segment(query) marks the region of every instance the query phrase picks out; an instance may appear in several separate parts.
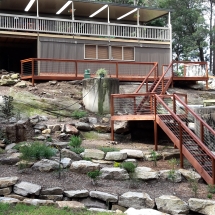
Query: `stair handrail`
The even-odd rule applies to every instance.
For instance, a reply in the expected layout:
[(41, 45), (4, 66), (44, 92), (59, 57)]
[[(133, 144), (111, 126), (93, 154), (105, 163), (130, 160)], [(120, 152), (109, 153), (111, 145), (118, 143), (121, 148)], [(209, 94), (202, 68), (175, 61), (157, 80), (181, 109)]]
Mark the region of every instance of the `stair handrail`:
[(161, 82), (162, 80), (162, 93), (160, 94), (164, 94), (166, 92), (167, 88), (168, 85), (169, 87), (168, 83), (169, 85), (172, 81), (173, 75), (172, 76), (172, 72), (171, 70), (171, 74), (170, 78), (167, 83), (165, 87), (166, 88), (163, 88), (164, 82), (163, 84), (164, 78), (169, 71), (169, 70), (172, 66), (173, 65), (173, 61), (172, 61), (167, 68), (165, 72), (164, 71), (161, 77), (160, 76), (158, 83), (157, 83), (152, 91), (153, 92), (154, 92)]
[(157, 100), (169, 111), (173, 118), (177, 121), (179, 125), (185, 129), (183, 130), (187, 130), (186, 131), (193, 139), (206, 153), (210, 158), (215, 160), (215, 156), (202, 142), (193, 132), (189, 129), (177, 115), (171, 110), (159, 96), (159, 95), (154, 94), (156, 95), (155, 96), (156, 100)]
[(142, 83), (140, 85), (136, 90), (134, 93), (138, 93), (139, 91), (145, 83), (146, 81), (146, 88), (148, 88), (148, 81), (147, 81), (150, 76), (152, 73), (153, 71), (154, 73), (154, 81), (157, 77), (157, 74), (158, 62), (155, 62), (154, 66), (152, 68), (148, 74), (144, 79)]
[(189, 109), (189, 105), (188, 107), (187, 104), (183, 102), (180, 98), (180, 97), (177, 96), (177, 94), (174, 94), (176, 100), (178, 100), (182, 105), (186, 107), (189, 112), (193, 114), (196, 118), (197, 119), (215, 136), (215, 131), (212, 129), (214, 128), (212, 128), (199, 116), (190, 108)]

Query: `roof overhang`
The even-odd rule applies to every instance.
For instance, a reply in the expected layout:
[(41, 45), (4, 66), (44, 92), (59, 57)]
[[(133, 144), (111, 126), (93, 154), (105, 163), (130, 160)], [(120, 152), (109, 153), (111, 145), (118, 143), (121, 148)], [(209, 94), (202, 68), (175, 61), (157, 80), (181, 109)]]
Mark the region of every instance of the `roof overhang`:
[[(127, 5), (117, 4), (97, 2), (87, 1), (73, 0), (73, 6), (75, 10), (74, 16), (77, 17), (89, 18), (90, 15), (94, 13), (102, 7), (107, 4), (108, 4), (109, 8), (109, 20), (116, 20), (120, 17), (138, 7), (139, 13), (139, 21), (145, 23), (168, 14), (170, 10), (142, 7), (131, 5)], [(30, 0), (0, 0), (0, 11), (3, 12), (20, 13), (18, 14), (27, 13), (35, 13), (35, 15), (37, 11), (36, 0), (28, 12), (23, 12)], [(68, 1), (66, 0), (38, 0), (39, 8), (39, 14), (46, 14), (52, 16), (56, 16), (56, 12)], [(102, 19), (107, 19), (108, 15), (108, 11), (106, 8), (96, 15), (95, 18)], [(133, 13), (121, 19), (124, 21), (136, 21), (137, 19)], [(60, 14), (69, 18), (70, 14), (68, 13), (68, 9), (72, 9), (70, 4), (67, 9), (66, 9)]]

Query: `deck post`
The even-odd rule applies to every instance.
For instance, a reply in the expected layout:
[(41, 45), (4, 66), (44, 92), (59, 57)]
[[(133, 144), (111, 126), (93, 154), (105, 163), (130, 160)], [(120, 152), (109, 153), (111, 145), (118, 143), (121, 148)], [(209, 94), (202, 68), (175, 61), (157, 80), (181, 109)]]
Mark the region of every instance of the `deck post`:
[(114, 141), (114, 120), (112, 120), (112, 116), (114, 115), (114, 111), (113, 100), (113, 98), (114, 100), (113, 95), (111, 95), (111, 103), (110, 107), (111, 119), (111, 140)]
[(157, 129), (158, 131), (157, 127), (156, 116), (156, 101), (157, 103), (155, 96), (153, 96), (154, 98), (154, 112), (155, 116), (154, 123), (154, 144), (155, 144), (154, 148), (155, 146), (154, 150), (157, 151), (158, 149), (158, 134)]
[(180, 168), (183, 168), (184, 164), (183, 166), (183, 160), (182, 145), (183, 138), (182, 133), (182, 128), (180, 123), (179, 126), (179, 131), (180, 145)]
[(118, 71), (119, 73), (118, 68), (118, 61), (116, 64), (116, 78), (118, 78)]
[(77, 79), (78, 71), (78, 67), (77, 63), (79, 62), (75, 61), (75, 75)]
[(212, 160), (212, 184), (215, 185), (215, 160), (213, 157)]
[(34, 88), (34, 59), (32, 59), (32, 85)]

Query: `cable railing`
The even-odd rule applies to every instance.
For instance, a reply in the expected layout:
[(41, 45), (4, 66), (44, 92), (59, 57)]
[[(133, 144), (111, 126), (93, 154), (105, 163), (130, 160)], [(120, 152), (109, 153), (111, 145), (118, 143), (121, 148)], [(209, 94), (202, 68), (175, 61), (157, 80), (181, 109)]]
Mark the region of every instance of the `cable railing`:
[[(177, 95), (167, 96), (170, 98), (169, 101), (173, 101), (173, 110), (169, 107), (163, 99), (165, 98), (162, 96), (155, 95), (155, 100), (156, 108), (155, 108), (157, 116), (161, 121), (160, 125), (163, 124), (166, 126), (165, 132), (171, 136), (174, 143), (180, 149), (180, 153), (181, 167), (183, 167), (183, 155), (184, 155), (205, 180), (209, 184), (215, 184), (215, 170), (214, 172), (215, 164), (215, 156), (200, 138), (196, 135), (189, 129), (184, 121), (184, 116), (186, 116), (186, 112), (181, 112), (175, 113), (178, 107), (175, 107), (176, 101), (180, 101), (184, 105), (185, 103), (181, 101)], [(155, 120), (159, 121), (158, 119)]]
[(167, 27), (142, 26), (138, 25), (130, 25), (115, 23), (100, 22), (90, 21), (85, 21), (66, 19), (59, 19), (44, 17), (25, 16), (16, 14), (17, 15), (0, 13), (0, 29), (5, 30), (13, 30), (33, 32), (48, 33), (58, 34), (73, 35), (94, 36), (98, 37), (119, 38), (125, 38), (142, 39), (162, 41), (170, 42), (170, 29)]

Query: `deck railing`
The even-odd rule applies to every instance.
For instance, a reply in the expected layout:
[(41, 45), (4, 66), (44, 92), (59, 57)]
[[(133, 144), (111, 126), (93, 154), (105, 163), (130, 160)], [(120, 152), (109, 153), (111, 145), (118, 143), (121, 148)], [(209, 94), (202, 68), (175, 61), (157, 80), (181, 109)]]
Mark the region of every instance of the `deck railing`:
[(32, 79), (32, 82), (34, 82), (34, 79), (47, 80), (79, 80), (84, 78), (84, 71), (89, 68), (91, 77), (96, 77), (96, 71), (101, 68), (105, 68), (108, 72), (108, 77), (117, 78), (121, 80), (130, 81), (142, 81), (143, 79), (148, 73), (151, 69), (157, 66), (157, 62), (128, 62), (108, 61), (80, 60), (58, 59), (48, 59), (32, 58), (26, 59), (21, 61), (21, 78), (23, 79), (27, 78)]
[(167, 27), (140, 26), (134, 25), (130, 25), (114, 23), (106, 23), (100, 22), (86, 21), (63, 19), (59, 19), (44, 17), (25, 16), (21, 15), (7, 14), (0, 13), (0, 29), (5, 30), (13, 30), (33, 32), (46, 33), (73, 35), (94, 36), (101, 37), (122, 38), (145, 39), (149, 40), (166, 41), (170, 42), (170, 29)]

